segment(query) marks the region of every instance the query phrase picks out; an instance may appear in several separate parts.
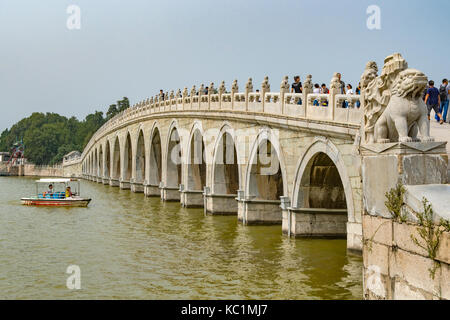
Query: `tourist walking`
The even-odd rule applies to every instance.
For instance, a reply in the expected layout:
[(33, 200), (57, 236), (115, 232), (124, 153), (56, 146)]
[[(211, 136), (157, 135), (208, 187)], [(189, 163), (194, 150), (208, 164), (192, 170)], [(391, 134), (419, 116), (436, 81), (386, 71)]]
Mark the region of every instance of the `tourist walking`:
[(450, 95), (450, 85), (448, 81), (448, 79), (443, 79), (442, 83), (439, 90), (441, 103), (440, 104), (440, 108), (439, 110), (442, 115), (442, 118), (443, 122), (449, 122), (450, 124), (450, 121), (447, 121), (447, 114), (449, 105)]
[(345, 82), (341, 80), (341, 73), (338, 73), (337, 76), (340, 83), (340, 94), (346, 94), (345, 86)]
[(295, 76), (294, 78), (294, 82), (292, 84), (291, 89), (291, 93), (302, 93), (302, 84), (300, 80), (300, 76)]
[[(361, 85), (359, 82), (358, 86), (355, 91), (356, 95), (361, 95)], [(361, 104), (360, 100), (359, 99), (356, 103), (356, 107), (359, 108), (360, 108)]]
[[(302, 93), (302, 84), (300, 80), (300, 76), (296, 75), (298, 76), (294, 76), (294, 81), (292, 84), (291, 89), (291, 93)], [(299, 105), (303, 104), (302, 103), (302, 99), (300, 98), (297, 103)]]
[(327, 85), (323, 83), (321, 86), (321, 93), (324, 94), (329, 94), (329, 89), (325, 86)]
[(434, 110), (440, 120), (440, 124), (444, 123), (443, 122), (442, 116), (440, 112), (439, 111), (440, 104), (441, 104), (439, 91), (438, 89), (434, 87), (434, 81), (430, 79), (429, 83), (429, 87), (426, 94), (425, 99), (425, 104), (427, 105), (428, 115), (428, 119), (430, 120), (431, 109), (432, 110)]

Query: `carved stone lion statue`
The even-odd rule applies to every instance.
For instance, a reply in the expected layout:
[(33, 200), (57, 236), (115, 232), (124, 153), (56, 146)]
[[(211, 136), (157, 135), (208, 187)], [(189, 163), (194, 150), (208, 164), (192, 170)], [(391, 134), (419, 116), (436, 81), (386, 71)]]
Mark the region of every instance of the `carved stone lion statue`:
[(384, 66), (381, 75), (377, 76), (378, 68), (375, 62), (369, 62), (361, 78), (361, 102), (364, 113), (363, 127), (365, 136), (365, 143), (377, 143), (418, 141), (417, 136), (419, 131), (423, 141), (434, 141), (429, 135), (429, 123), (427, 117), (427, 108), (421, 98), (427, 84), (427, 77), (420, 71), (413, 69), (408, 69), (408, 64), (398, 52), (387, 57), (384, 62)]
[(393, 84), (390, 100), (386, 108), (377, 121), (375, 125), (375, 134), (377, 143), (396, 142), (394, 141), (405, 142), (420, 141), (417, 137), (420, 131), (421, 141), (433, 141), (429, 134), (430, 130), (427, 114), (427, 108), (422, 99), (422, 95), (427, 85), (427, 77), (421, 72), (415, 69), (407, 69), (400, 72)]

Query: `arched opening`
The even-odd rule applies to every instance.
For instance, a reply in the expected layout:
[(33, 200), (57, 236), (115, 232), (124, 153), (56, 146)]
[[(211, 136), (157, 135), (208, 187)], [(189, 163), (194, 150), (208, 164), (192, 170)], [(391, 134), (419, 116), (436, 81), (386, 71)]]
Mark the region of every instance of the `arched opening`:
[(342, 209), (346, 209), (347, 208), (344, 188), (337, 168), (336, 166), (329, 156), (324, 153), (320, 152), (310, 159), (304, 171), (301, 179), (297, 203), (297, 206), (304, 208)]
[(321, 148), (319, 152), (308, 152), (304, 160), (299, 169), (294, 196), (294, 202), (289, 214), (291, 223), (287, 229), (296, 236), (311, 237), (345, 238), (347, 235), (347, 229), (348, 215), (346, 194), (339, 170), (336, 164)]
[(99, 175), (98, 164), (98, 151), (96, 148), (94, 151), (94, 176), (98, 177), (97, 176)]
[(243, 204), (238, 207), (238, 220), (242, 220), (246, 224), (282, 224), (281, 197), (285, 195), (284, 175), (278, 152), (273, 143), (268, 137), (259, 136), (257, 141), (251, 153), (249, 165), (247, 173), (245, 198), (238, 197), (239, 201)]
[(135, 177), (135, 181), (138, 183), (143, 183), (145, 179), (145, 145), (143, 133), (144, 132), (140, 131), (137, 143), (136, 151), (135, 170), (136, 170)]
[(239, 188), (239, 170), (237, 160), (237, 154), (234, 141), (230, 133), (226, 132), (221, 137), (218, 143), (214, 162), (213, 193), (217, 194), (236, 195)]
[(110, 144), (109, 139), (106, 143), (105, 152), (105, 159), (104, 176), (107, 180), (108, 179), (110, 178), (111, 160), (110, 148)]
[(90, 175), (94, 176), (92, 175), (94, 175), (94, 160), (93, 153), (91, 153), (90, 158)]
[(130, 181), (130, 180), (132, 176), (132, 147), (130, 134), (127, 134), (127, 136), (124, 149), (124, 154), (123, 175), (123, 180), (126, 181)]
[(162, 155), (161, 142), (160, 133), (157, 127), (156, 128), (151, 139), (150, 155), (149, 178), (149, 183), (154, 186), (160, 185), (161, 180), (161, 176), (162, 168), (161, 170), (162, 160)]
[(206, 183), (206, 170), (205, 151), (205, 147), (202, 135), (199, 129), (194, 131), (190, 143), (189, 155), (188, 172), (187, 189), (191, 191), (202, 191)]
[(251, 168), (249, 180), (249, 197), (259, 200), (280, 200), (280, 197), (283, 196), (283, 179), (279, 157), (270, 140), (265, 139), (260, 142), (255, 155), (251, 164)]
[(169, 137), (168, 145), (167, 162), (166, 183), (166, 187), (171, 188), (177, 188), (181, 183), (181, 147), (179, 134), (177, 129), (173, 128)]
[(121, 159), (120, 158), (120, 145), (118, 137), (117, 136), (114, 143), (113, 156), (112, 176), (112, 179), (119, 180), (120, 178)]
[(99, 151), (99, 177), (103, 177), (103, 165), (104, 167), (103, 158), (103, 150), (102, 146), (100, 146)]

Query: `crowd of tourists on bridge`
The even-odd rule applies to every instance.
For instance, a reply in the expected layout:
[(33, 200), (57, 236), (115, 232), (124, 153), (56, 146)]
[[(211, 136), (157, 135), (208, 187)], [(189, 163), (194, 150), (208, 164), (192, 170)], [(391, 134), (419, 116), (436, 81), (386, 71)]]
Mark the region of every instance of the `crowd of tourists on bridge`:
[[(345, 85), (345, 82), (341, 80), (341, 75), (342, 74), (338, 73), (338, 78), (341, 84), (340, 90), (340, 94), (355, 95), (353, 94), (359, 95), (361, 92), (361, 88), (360, 83), (354, 92), (352, 84)], [(294, 81), (291, 86), (291, 93), (296, 93), (301, 94), (303, 91), (302, 83), (299, 75), (294, 76)], [(313, 94), (329, 94), (329, 90), (324, 82), (320, 85), (316, 82), (313, 89)], [(324, 100), (319, 104), (319, 100), (314, 100), (313, 105), (316, 106), (328, 106), (328, 100)], [(167, 94), (161, 88), (159, 95), (159, 100), (165, 100)], [(200, 94), (204, 95), (208, 95), (209, 91), (209, 87), (205, 87)], [(344, 100), (342, 107), (344, 108), (348, 108), (348, 102)], [(357, 109), (360, 107), (360, 103), (358, 100), (355, 105)], [(213, 88), (213, 94), (217, 94), (218, 92), (216, 88)], [(298, 99), (298, 104), (302, 104), (302, 99)], [(199, 95), (200, 92), (197, 90), (195, 95)], [(258, 93), (261, 91), (257, 88), (256, 93)]]
[[(430, 80), (426, 89), (423, 95), (423, 100), (427, 106), (429, 119), (430, 119), (431, 111), (434, 110), (436, 121), (441, 124), (446, 123), (450, 123), (450, 119), (447, 119), (448, 110), (450, 98), (450, 85), (448, 79), (443, 79), (442, 83), (439, 88), (436, 88), (433, 80)], [(342, 79), (342, 75), (339, 72), (337, 75), (340, 86), (340, 94), (349, 95), (361, 95), (361, 86), (359, 83), (357, 88), (354, 90), (352, 85), (348, 83), (347, 86)], [(294, 76), (294, 81), (291, 86), (290, 92), (300, 94), (304, 91), (300, 77), (299, 75)], [(329, 94), (329, 90), (325, 83), (319, 84), (315, 83), (313, 87), (313, 94)], [(328, 106), (328, 99), (316, 99), (312, 102), (314, 106)], [(164, 100), (167, 94), (161, 89), (159, 94), (160, 99)], [(205, 87), (202, 92), (203, 95), (208, 95), (209, 91), (209, 87)], [(346, 99), (342, 104), (342, 108), (348, 108), (349, 104)], [(355, 104), (355, 108), (359, 108), (361, 104), (359, 100)], [(298, 99), (298, 104), (302, 104), (302, 99)], [(217, 89), (213, 88), (213, 93), (217, 93)], [(195, 95), (199, 95), (198, 90)]]
[[(337, 74), (340, 84), (340, 94), (355, 95), (353, 94), (360, 95), (361, 91), (360, 83), (354, 92), (353, 86), (350, 84), (345, 85), (345, 81), (341, 80), (342, 75), (339, 73)], [(302, 84), (300, 80), (300, 76), (294, 76), (294, 81), (291, 86), (291, 93), (302, 93), (303, 89)], [(320, 85), (316, 82), (313, 89), (313, 94), (329, 94), (329, 90), (324, 82)], [(315, 99), (312, 104), (315, 106), (328, 106), (328, 100), (322, 100), (319, 104), (319, 100)], [(349, 106), (348, 101), (344, 101), (342, 105), (343, 108), (348, 108)], [(358, 100), (355, 105), (357, 109), (360, 107), (360, 103)], [(302, 104), (301, 98), (297, 104)]]

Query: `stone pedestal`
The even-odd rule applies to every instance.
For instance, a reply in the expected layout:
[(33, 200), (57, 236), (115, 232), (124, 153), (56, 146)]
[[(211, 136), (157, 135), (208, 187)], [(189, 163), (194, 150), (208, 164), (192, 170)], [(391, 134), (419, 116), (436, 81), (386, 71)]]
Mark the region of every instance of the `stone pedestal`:
[(121, 179), (120, 182), (120, 189), (125, 190), (129, 190), (131, 189), (131, 185), (130, 181), (125, 180)]
[(107, 185), (111, 184), (110, 183), (110, 179), (109, 178), (105, 178), (105, 176), (102, 180), (102, 184)]
[(102, 182), (103, 184), (103, 178), (101, 177), (96, 177), (96, 182), (101, 184)]
[(280, 207), (280, 200), (269, 200), (247, 199), (241, 199), (237, 198), (238, 206), (238, 220), (243, 222), (244, 225), (282, 225), (282, 211)]
[(160, 191), (159, 185), (144, 184), (144, 194), (148, 197), (161, 197), (161, 189)]
[(183, 191), (180, 191), (180, 202), (182, 207), (191, 208), (203, 208), (204, 204), (203, 191), (202, 191), (181, 190)]
[(283, 223), (282, 225), (283, 233), (288, 234), (294, 237), (307, 237), (330, 238), (346, 238), (347, 232), (347, 209), (329, 209), (307, 208), (288, 208), (288, 210), (283, 210)]
[(236, 199), (237, 195), (233, 195), (225, 194), (227, 195), (213, 194), (207, 194), (206, 197), (206, 213), (213, 215), (237, 215), (238, 211), (238, 203)]
[(443, 184), (447, 183), (447, 167), (448, 157), (446, 151), (446, 142), (409, 142), (405, 143), (392, 143), (365, 145), (361, 145), (362, 163), (363, 195), (364, 213), (367, 214), (385, 217), (391, 217), (385, 205), (385, 193), (396, 186), (399, 182), (406, 185)]
[(114, 179), (112, 177), (109, 181), (110, 186), (117, 187), (121, 186), (120, 185), (120, 183), (118, 179)]

